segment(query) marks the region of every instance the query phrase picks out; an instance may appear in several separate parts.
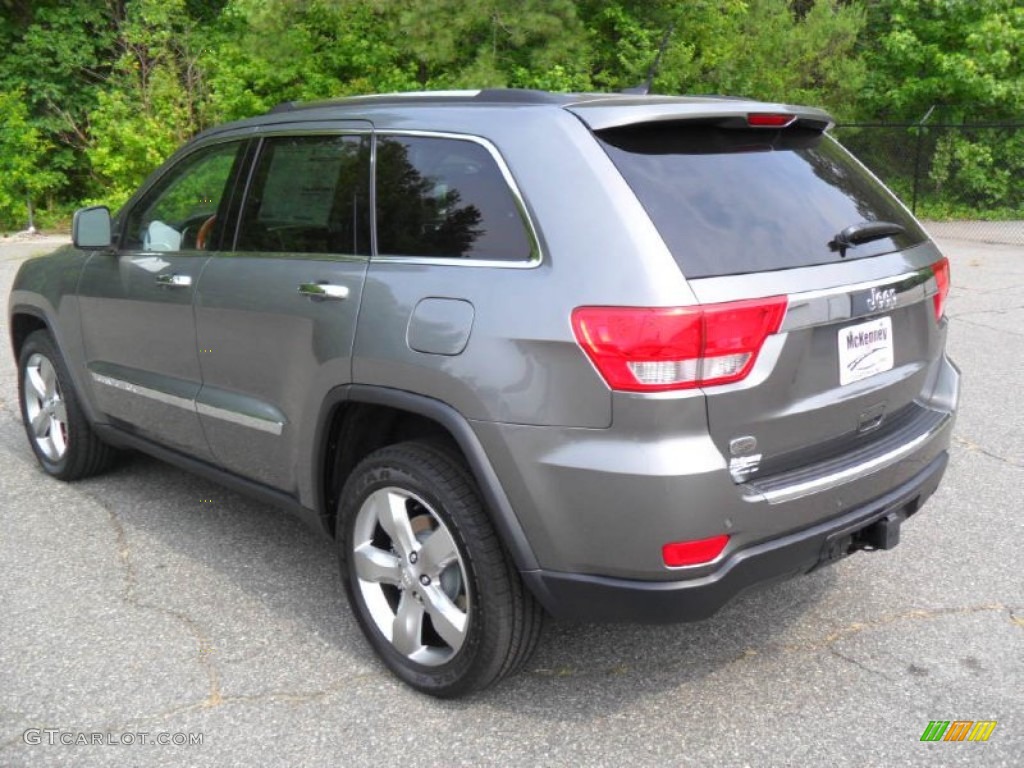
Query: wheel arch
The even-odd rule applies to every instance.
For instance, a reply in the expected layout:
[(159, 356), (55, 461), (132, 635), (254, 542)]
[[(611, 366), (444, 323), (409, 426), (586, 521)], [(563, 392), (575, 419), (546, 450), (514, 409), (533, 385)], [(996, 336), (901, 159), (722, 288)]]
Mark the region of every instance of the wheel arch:
[[(94, 425), (102, 422), (101, 415), (91, 398), (92, 393), (83, 377), (84, 371), (80, 368), (82, 351), (79, 327), (63, 328), (57, 317), (58, 313), (37, 294), (14, 291), (15, 302), (9, 306), (9, 330), (11, 346), (16, 366), (24, 343), (30, 334), (38, 330), (44, 330), (49, 333), (66, 366), (76, 395), (89, 423)], [(26, 299), (40, 304), (26, 303)]]
[(36, 307), (29, 305), (20, 304), (11, 308), (9, 328), (11, 347), (16, 361), (18, 360), (22, 346), (29, 335), (37, 330), (47, 330), (56, 339), (51, 324), (43, 311)]
[(312, 505), (319, 513), (325, 531), (333, 536), (338, 496), (348, 474), (364, 456), (378, 448), (404, 440), (430, 437), (449, 441), (465, 460), (480, 490), (484, 505), (499, 536), (520, 571), (536, 570), (539, 566), (533, 551), (495, 471), (483, 447), (466, 418), (451, 406), (438, 400), (402, 390), (366, 385), (345, 385), (331, 390), (321, 406), (315, 429), (307, 482)]

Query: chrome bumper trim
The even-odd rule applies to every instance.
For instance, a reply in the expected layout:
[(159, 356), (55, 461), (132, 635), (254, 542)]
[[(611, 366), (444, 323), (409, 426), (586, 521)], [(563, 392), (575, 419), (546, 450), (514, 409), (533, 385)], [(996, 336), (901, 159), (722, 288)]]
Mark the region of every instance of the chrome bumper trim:
[(756, 483), (745, 486), (744, 500), (750, 502), (766, 502), (771, 505), (789, 502), (810, 495), (826, 491), (871, 475), (908, 457), (931, 440), (951, 423), (953, 415), (948, 413), (932, 428), (898, 447), (841, 470), (810, 479), (783, 486), (764, 489), (758, 489)]

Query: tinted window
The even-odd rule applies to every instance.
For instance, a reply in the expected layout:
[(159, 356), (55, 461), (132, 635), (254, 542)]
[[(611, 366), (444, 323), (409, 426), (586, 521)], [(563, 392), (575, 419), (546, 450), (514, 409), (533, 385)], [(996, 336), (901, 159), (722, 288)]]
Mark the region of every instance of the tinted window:
[(647, 211), (686, 276), (690, 278), (790, 268), (839, 261), (841, 256), (828, 245), (837, 233), (853, 223), (881, 220), (902, 224), (907, 232), (847, 249), (846, 260), (888, 253), (926, 239), (920, 228), (887, 191), (832, 139), (813, 131), (795, 128), (764, 132), (718, 128), (711, 126), (659, 126), (604, 131), (598, 138)]
[(243, 207), (236, 249), (243, 251), (370, 255), (369, 179), (369, 137), (350, 135), (319, 136), (275, 137), (266, 140), (260, 153), (250, 192)]
[(124, 246), (130, 249), (157, 251), (202, 250), (219, 241), (217, 213), (229, 184), (240, 143), (234, 142), (213, 146), (197, 151), (178, 163), (146, 194), (132, 210), (127, 221)]
[(530, 241), (517, 204), (493, 157), (485, 148), (472, 141), (421, 137), (379, 137), (377, 143), (376, 170), (376, 192), (378, 251), (382, 255), (448, 257), (502, 260), (527, 260), (531, 254)]

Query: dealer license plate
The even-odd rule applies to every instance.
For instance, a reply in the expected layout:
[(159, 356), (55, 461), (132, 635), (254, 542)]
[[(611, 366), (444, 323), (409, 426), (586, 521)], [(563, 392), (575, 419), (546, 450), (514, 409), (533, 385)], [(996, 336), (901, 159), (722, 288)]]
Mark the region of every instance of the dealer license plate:
[(841, 329), (838, 333), (839, 380), (841, 385), (849, 384), (892, 369), (894, 364), (894, 352), (892, 322), (891, 317), (883, 316), (867, 322)]

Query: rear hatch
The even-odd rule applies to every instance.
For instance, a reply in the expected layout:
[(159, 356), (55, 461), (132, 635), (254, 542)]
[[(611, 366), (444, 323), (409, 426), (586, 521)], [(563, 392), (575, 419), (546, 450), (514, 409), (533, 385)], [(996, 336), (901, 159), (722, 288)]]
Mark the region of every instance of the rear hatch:
[[(735, 102), (704, 103), (660, 104), (637, 109), (598, 103), (571, 108), (590, 126), (601, 145), (644, 206), (702, 305), (783, 296), (788, 306), (777, 332), (768, 336), (741, 379), (705, 388), (710, 434), (730, 464), (735, 482), (768, 478), (864, 449), (873, 444), (897, 442), (925, 429), (935, 414), (925, 407), (933, 362), (941, 355), (939, 282), (948, 285), (947, 265), (914, 219), (883, 185), (825, 132), (830, 118), (819, 111)], [(711, 336), (716, 315), (705, 315)]]

